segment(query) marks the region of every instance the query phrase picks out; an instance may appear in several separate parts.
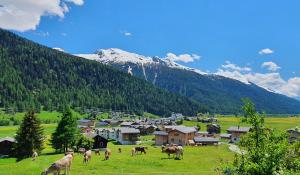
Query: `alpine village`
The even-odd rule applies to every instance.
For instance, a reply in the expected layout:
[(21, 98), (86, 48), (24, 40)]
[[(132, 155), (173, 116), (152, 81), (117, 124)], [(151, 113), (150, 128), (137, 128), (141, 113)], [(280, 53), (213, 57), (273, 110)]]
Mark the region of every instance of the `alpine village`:
[[(228, 61), (219, 68), (217, 72), (201, 70), (213, 70), (207, 62), (218, 63), (214, 58), (221, 57), (217, 53), (210, 57), (210, 48), (217, 47), (225, 56), (232, 43), (221, 37), (227, 33), (234, 39), (242, 34), (237, 30), (229, 31), (226, 26), (211, 24), (205, 20), (214, 20), (220, 22), (221, 18), (229, 23), (248, 11), (255, 14), (261, 11), (242, 7), (235, 7), (245, 10), (231, 11), (229, 5), (217, 2), (211, 3), (193, 0), (188, 2), (178, 0), (162, 2), (131, 1), (108, 1), (68, 0), (14, 1), (0, 0), (0, 175), (93, 175), (267, 175), (300, 175), (300, 80), (296, 73), (289, 79), (285, 79), (287, 75), (280, 76), (281, 67), (272, 62), (265, 62), (256, 69), (268, 68), (270, 73), (254, 73), (254, 61), (244, 68)], [(258, 62), (264, 59), (265, 55), (280, 62), (280, 54), (266, 47), (258, 53)], [(194, 53), (198, 53), (197, 46), (204, 55), (188, 54), (177, 55), (169, 52), (165, 57), (161, 55), (169, 50), (187, 52), (189, 47)], [(279, 50), (289, 49), (275, 40), (269, 40), (269, 45)], [(244, 48), (236, 46), (236, 57), (243, 52), (250, 54), (251, 46)], [(255, 36), (251, 31), (245, 40), (248, 45), (258, 44), (250, 39)], [(152, 24), (152, 29), (147, 28), (147, 21), (157, 20), (157, 24)], [(201, 40), (208, 37), (212, 40), (202, 47)], [(230, 21), (227, 13), (238, 14)], [(293, 31), (299, 33), (300, 26), (295, 24)], [(233, 24), (243, 31), (240, 27), (247, 22)], [(221, 8), (218, 12), (208, 13), (215, 8)], [(287, 28), (292, 27), (283, 21), (279, 21)], [(219, 27), (220, 33), (213, 33), (215, 27)], [(193, 43), (192, 33), (199, 40)], [(170, 36), (176, 35), (177, 39), (171, 41)], [(228, 11), (222, 17), (221, 9)], [(208, 36), (197, 34), (205, 31)], [(197, 18), (204, 20), (202, 26)], [(118, 36), (111, 34), (115, 29)], [(299, 70), (299, 61), (292, 63), (297, 65)], [(63, 45), (66, 50), (56, 47)], [(56, 33), (65, 30), (69, 33)], [(157, 54), (162, 56), (143, 56)], [(218, 48), (220, 43), (225, 49)], [(168, 23), (176, 24), (172, 28)], [(167, 7), (171, 6), (177, 13)], [(261, 3), (257, 1), (255, 8)], [(92, 34), (94, 39), (88, 39)]]

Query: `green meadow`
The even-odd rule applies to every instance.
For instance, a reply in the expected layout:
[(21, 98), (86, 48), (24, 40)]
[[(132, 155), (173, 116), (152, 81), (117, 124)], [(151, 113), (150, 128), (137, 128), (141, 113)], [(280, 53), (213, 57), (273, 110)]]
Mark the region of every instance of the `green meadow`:
[[(71, 170), (71, 174), (81, 175), (102, 174), (104, 175), (109, 174), (117, 175), (115, 174), (150, 174), (183, 174), (181, 175), (189, 174), (193, 174), (197, 175), (202, 174), (215, 174), (215, 169), (219, 166), (221, 158), (222, 159), (229, 161), (233, 159), (233, 153), (229, 152), (227, 145), (200, 147), (185, 147), (184, 158), (181, 160), (176, 160), (172, 158), (168, 159), (168, 154), (162, 153), (160, 147), (154, 147), (148, 146), (147, 154), (131, 156), (131, 150), (132, 146), (114, 145), (111, 142), (108, 147), (112, 150), (112, 155), (110, 159), (104, 162), (104, 154), (102, 151), (99, 156), (93, 155), (91, 161), (87, 164), (83, 164), (83, 156), (81, 155), (75, 154)], [(41, 173), (41, 171), (50, 166), (52, 162), (59, 159), (64, 156), (61, 154), (43, 154), (35, 161), (28, 159), (16, 163), (13, 158), (4, 159), (0, 159), (0, 166), (1, 174), (12, 175), (36, 175)], [(118, 153), (117, 149), (122, 147), (122, 153)]]
[[(83, 159), (82, 155), (75, 154), (74, 161), (71, 170), (71, 174), (76, 175), (90, 175), (94, 174), (113, 175), (137, 175), (141, 174), (146, 175), (170, 175), (183, 175), (187, 174), (204, 175), (217, 174), (216, 170), (220, 165), (220, 161), (232, 161), (234, 155), (228, 148), (228, 144), (222, 144), (218, 146), (188, 147), (188, 146), (184, 147), (184, 158), (181, 160), (168, 159), (167, 155), (161, 152), (160, 147), (151, 146), (153, 143), (153, 136), (142, 136), (140, 139), (148, 148), (146, 155), (137, 155), (133, 157), (131, 155), (131, 148), (134, 146), (116, 145), (110, 141), (108, 146), (112, 151), (112, 155), (109, 161), (104, 161), (104, 154), (102, 151), (100, 156), (93, 155), (92, 160), (87, 164), (83, 164)], [(43, 170), (51, 165), (55, 161), (63, 157), (63, 154), (55, 154), (48, 141), (45, 144), (45, 148), (36, 161), (33, 161), (29, 158), (18, 162), (13, 158), (8, 158), (0, 159), (0, 174), (13, 175), (35, 175), (40, 174)], [(279, 118), (277, 117), (268, 117), (266, 120), (266, 125), (283, 131), (289, 128), (292, 128), (300, 124), (300, 118), (294, 117)], [(240, 123), (240, 118), (234, 117), (218, 117), (218, 121), (222, 128), (222, 132), (226, 132), (227, 128), (234, 125), (238, 125), (243, 126), (244, 124)], [(14, 136), (18, 126), (2, 126), (0, 129), (0, 138), (7, 136)], [(55, 129), (56, 123), (50, 124), (43, 124), (44, 129), (48, 139)], [(44, 112), (37, 115), (43, 119), (60, 116), (59, 113), (50, 113)], [(184, 121), (183, 125), (190, 126), (195, 126), (198, 122), (188, 121)], [(206, 130), (206, 124), (201, 124), (201, 130)], [(122, 148), (122, 153), (118, 153), (118, 148)], [(16, 116), (22, 118), (21, 113)]]

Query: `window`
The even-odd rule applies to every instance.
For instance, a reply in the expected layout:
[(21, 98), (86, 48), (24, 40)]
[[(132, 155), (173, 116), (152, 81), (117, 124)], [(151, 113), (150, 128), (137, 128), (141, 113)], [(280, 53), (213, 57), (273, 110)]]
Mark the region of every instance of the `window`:
[(174, 138), (173, 139), (172, 137), (171, 142), (174, 142)]
[(179, 136), (179, 134), (178, 133), (174, 133), (174, 136)]

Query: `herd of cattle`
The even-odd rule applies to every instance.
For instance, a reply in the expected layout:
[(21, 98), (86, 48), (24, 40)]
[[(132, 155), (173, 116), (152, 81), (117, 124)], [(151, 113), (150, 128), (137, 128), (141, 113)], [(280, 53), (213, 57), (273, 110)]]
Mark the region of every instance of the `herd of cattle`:
[[(56, 175), (60, 175), (61, 171), (65, 171), (64, 174), (69, 174), (72, 163), (74, 156), (74, 152), (71, 150), (66, 153), (64, 157), (56, 161), (50, 165), (50, 167), (45, 170), (40, 174), (45, 175), (52, 174)], [(182, 146), (174, 145), (166, 145), (168, 146), (163, 146), (161, 147), (161, 151), (168, 154), (168, 158), (170, 158), (170, 155), (173, 155), (173, 158), (178, 159), (182, 158), (183, 160), (183, 148)], [(83, 163), (86, 164), (91, 160), (92, 156), (92, 152), (91, 150), (87, 150), (83, 148), (80, 148), (77, 153), (83, 155)], [(134, 156), (140, 152), (140, 154), (146, 154), (147, 147), (139, 146), (141, 147), (136, 147), (132, 148), (131, 153), (132, 156)], [(109, 160), (110, 157), (112, 152), (109, 148), (106, 148), (104, 155), (104, 160)], [(100, 150), (95, 150), (95, 155), (100, 155)], [(37, 157), (37, 154), (38, 153), (34, 152), (33, 159), (34, 161)], [(121, 148), (118, 149), (119, 153), (121, 153), (122, 152)]]

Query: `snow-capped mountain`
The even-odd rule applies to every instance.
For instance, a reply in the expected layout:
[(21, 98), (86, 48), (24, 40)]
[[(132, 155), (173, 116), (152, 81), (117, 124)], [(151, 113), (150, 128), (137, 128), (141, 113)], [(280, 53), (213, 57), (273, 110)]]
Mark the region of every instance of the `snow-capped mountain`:
[(140, 78), (146, 80), (159, 87), (167, 90), (190, 98), (197, 101), (203, 105), (218, 113), (238, 113), (242, 104), (241, 99), (247, 97), (252, 99), (256, 105), (257, 109), (269, 113), (296, 113), (295, 106), (300, 105), (300, 102), (294, 99), (272, 92), (271, 91), (260, 87), (248, 81), (244, 82), (224, 77), (224, 76), (213, 74), (208, 74), (200, 70), (187, 67), (179, 64), (169, 59), (156, 57), (148, 57), (114, 48), (112, 49), (101, 49), (92, 54), (76, 54), (78, 56), (92, 60), (95, 60), (104, 64), (110, 65), (120, 70), (129, 74)]
[(95, 52), (95, 54), (78, 54), (76, 55), (91, 60), (95, 60), (102, 63), (107, 64), (127, 64), (129, 63), (138, 65), (143, 66), (159, 66), (157, 65), (178, 69), (186, 70), (195, 72), (201, 74), (207, 74), (197, 69), (187, 67), (179, 64), (170, 59), (166, 58), (160, 58), (156, 56), (152, 57), (143, 56), (135, 53), (131, 53), (120, 49), (115, 48), (111, 48), (109, 49), (100, 49)]

